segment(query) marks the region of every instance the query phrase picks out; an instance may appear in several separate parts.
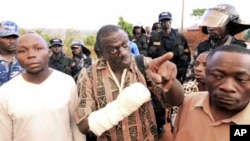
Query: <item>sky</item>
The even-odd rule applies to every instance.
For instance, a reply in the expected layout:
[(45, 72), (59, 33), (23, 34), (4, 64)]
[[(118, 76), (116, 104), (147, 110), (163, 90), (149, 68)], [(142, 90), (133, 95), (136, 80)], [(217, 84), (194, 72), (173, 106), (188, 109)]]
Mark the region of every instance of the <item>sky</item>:
[[(177, 28), (181, 28), (182, 10), (182, 0), (1, 0), (0, 17), (0, 21), (11, 20), (18, 24), (20, 28), (53, 28), (57, 29), (64, 28), (83, 29), (88, 30), (98, 30), (102, 26), (106, 24), (117, 24), (119, 20), (119, 17), (123, 17), (125, 21), (133, 24), (140, 23), (144, 26), (152, 26), (153, 23), (158, 21), (158, 15), (164, 11), (169, 11), (173, 15), (172, 27)], [(237, 9), (243, 21), (250, 23), (250, 14), (247, 12), (250, 7), (247, 3), (247, 0), (184, 0), (184, 19), (183, 26), (188, 27), (196, 23), (195, 18), (190, 16), (193, 9), (202, 8), (208, 8), (221, 3), (226, 3), (234, 5)]]

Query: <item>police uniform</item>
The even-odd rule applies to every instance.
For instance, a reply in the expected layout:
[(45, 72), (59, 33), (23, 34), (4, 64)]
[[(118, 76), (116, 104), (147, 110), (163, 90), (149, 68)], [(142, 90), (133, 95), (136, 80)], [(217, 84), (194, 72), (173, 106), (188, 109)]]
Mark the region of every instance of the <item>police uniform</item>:
[[(65, 73), (69, 75), (72, 75), (71, 65), (72, 61), (71, 58), (67, 57), (62, 51), (57, 55), (56, 56), (55, 58), (53, 54), (49, 59), (49, 67), (50, 67)], [(54, 46), (62, 47), (63, 46), (62, 41), (62, 40), (58, 38), (54, 38), (50, 40), (50, 48), (52, 48)]]
[[(146, 56), (148, 56), (147, 49), (148, 51), (148, 38), (146, 34), (144, 33), (146, 33), (144, 28), (140, 25), (135, 25), (133, 28), (133, 33), (134, 35), (131, 39), (131, 41), (135, 42), (137, 44), (139, 51), (140, 54)], [(136, 35), (136, 33), (135, 29), (137, 28), (141, 28), (141, 32), (139, 36), (139, 37), (134, 36)]]
[(173, 52), (174, 54), (174, 56), (172, 60), (171, 61), (176, 64), (178, 72), (177, 77), (177, 79), (181, 82), (186, 79), (185, 78), (186, 72), (191, 58), (190, 55), (190, 50), (189, 50), (186, 38), (180, 33), (179, 33), (173, 29), (172, 29), (170, 34), (167, 36), (165, 35), (163, 31), (156, 33), (152, 36), (151, 37), (149, 43), (148, 55), (152, 58), (156, 58), (163, 55), (168, 52)]
[(65, 73), (69, 75), (72, 75), (71, 65), (72, 61), (70, 58), (65, 55), (66, 54), (61, 53), (59, 58), (55, 59), (52, 55), (49, 60), (49, 65), (50, 67)]
[[(148, 45), (148, 53), (149, 57), (154, 58), (160, 57), (161, 56), (168, 52), (173, 52), (174, 56), (171, 60), (177, 67), (177, 79), (182, 83), (184, 79), (185, 81), (186, 71), (191, 58), (190, 53), (190, 51), (188, 47), (187, 41), (183, 34), (172, 28), (171, 27), (171, 32), (167, 35), (166, 35), (164, 30), (163, 29), (160, 31), (155, 33), (150, 37)], [(163, 127), (166, 121), (171, 122), (171, 119), (169, 118), (166, 119), (166, 113), (168, 116), (172, 108), (167, 108), (167, 110), (161, 106), (157, 99), (155, 99), (152, 96), (152, 100), (157, 122), (158, 130), (159, 133), (164, 134), (164, 129)], [(159, 21), (162, 22), (162, 20), (172, 20), (172, 16), (170, 12), (161, 12), (159, 16)]]

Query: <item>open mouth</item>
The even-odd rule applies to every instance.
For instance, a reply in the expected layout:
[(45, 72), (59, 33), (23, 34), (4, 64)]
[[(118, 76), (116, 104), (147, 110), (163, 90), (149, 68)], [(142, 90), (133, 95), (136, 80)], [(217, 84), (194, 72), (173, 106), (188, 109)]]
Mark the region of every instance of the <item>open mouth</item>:
[(129, 58), (131, 57), (127, 56), (122, 58), (122, 62), (125, 64), (129, 64), (131, 59)]
[(121, 61), (123, 62), (121, 63), (126, 64), (130, 64), (130, 60), (129, 59), (125, 59)]

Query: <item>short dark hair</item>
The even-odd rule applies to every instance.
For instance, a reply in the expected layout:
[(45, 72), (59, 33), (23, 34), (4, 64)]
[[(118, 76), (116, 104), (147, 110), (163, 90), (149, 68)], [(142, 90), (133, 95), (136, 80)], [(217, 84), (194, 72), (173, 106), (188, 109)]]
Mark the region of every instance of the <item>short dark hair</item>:
[(216, 52), (229, 52), (234, 53), (232, 52), (237, 53), (250, 55), (250, 50), (242, 46), (235, 44), (230, 44), (228, 45), (223, 45), (216, 48), (209, 53), (207, 57), (207, 61), (209, 61), (213, 56)]
[(107, 37), (111, 35), (112, 33), (117, 32), (122, 29), (118, 26), (114, 25), (106, 25), (104, 26), (103, 26), (98, 30), (96, 38), (96, 45), (100, 50), (102, 47), (102, 41), (103, 37)]
[(155, 30), (159, 27), (155, 26), (158, 24), (159, 25), (161, 24), (158, 22), (154, 22), (156, 23), (153, 23), (151, 30)]

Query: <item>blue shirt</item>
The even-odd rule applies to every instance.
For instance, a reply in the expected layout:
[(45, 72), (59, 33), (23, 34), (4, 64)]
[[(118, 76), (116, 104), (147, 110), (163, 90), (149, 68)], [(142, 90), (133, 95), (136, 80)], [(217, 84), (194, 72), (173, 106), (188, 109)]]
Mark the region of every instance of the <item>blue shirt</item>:
[(135, 45), (137, 44), (132, 41), (129, 41), (130, 49), (132, 54), (136, 55), (140, 55), (138, 47), (139, 46)]

